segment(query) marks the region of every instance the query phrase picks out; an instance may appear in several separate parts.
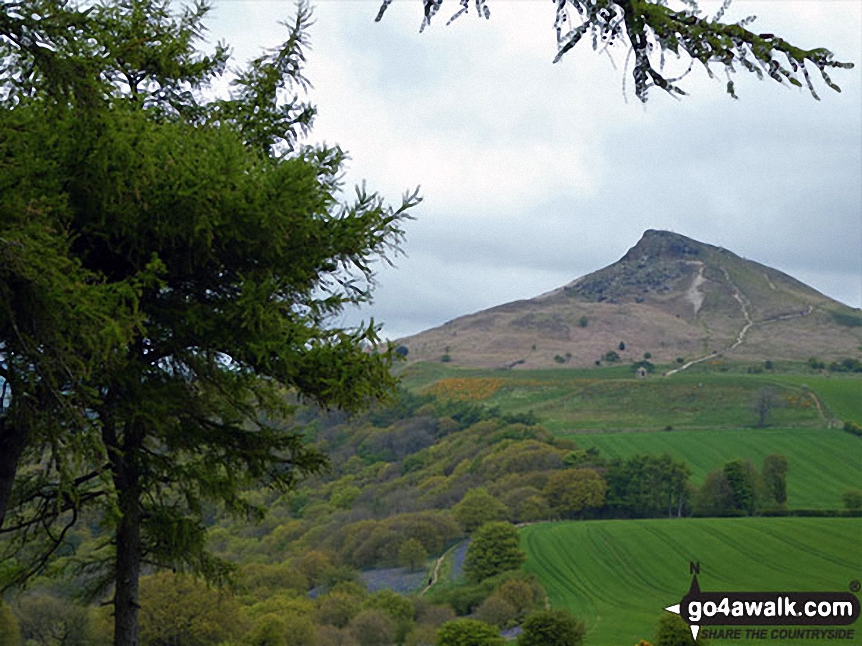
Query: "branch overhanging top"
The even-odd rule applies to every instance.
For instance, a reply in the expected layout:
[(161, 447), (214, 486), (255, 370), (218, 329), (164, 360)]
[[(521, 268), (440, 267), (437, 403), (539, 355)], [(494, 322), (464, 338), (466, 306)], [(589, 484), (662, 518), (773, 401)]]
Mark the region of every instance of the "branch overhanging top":
[[(723, 65), (727, 81), (727, 93), (737, 99), (732, 75), (741, 68), (761, 78), (768, 77), (780, 83), (800, 87), (804, 85), (815, 99), (819, 99), (809, 72), (808, 64), (817, 69), (826, 85), (837, 92), (841, 91), (829, 75), (830, 68), (850, 69), (854, 64), (837, 60), (826, 48), (802, 49), (771, 33), (757, 33), (747, 28), (756, 19), (752, 15), (733, 23), (721, 22), (732, 0), (725, 0), (718, 12), (711, 18), (703, 14), (695, 0), (679, 0), (675, 9), (669, 0), (551, 0), (556, 6), (554, 25), (557, 35), (558, 50), (553, 62), (557, 62), (586, 36), (591, 37), (593, 49), (603, 51), (620, 42), (629, 48), (626, 65), (632, 57), (636, 97), (644, 103), (651, 87), (657, 87), (674, 96), (687, 94), (677, 83), (691, 71), (695, 62), (700, 62), (711, 78), (716, 77), (712, 66)], [(680, 76), (670, 77), (664, 70), (667, 53), (689, 62), (688, 68)], [(443, 5), (444, 0), (422, 0), (425, 9), (419, 32), (423, 32)], [(473, 0), (479, 17), (490, 18), (489, 0)], [(460, 7), (447, 24), (469, 11), (470, 0), (459, 0)], [(375, 21), (380, 21), (393, 0), (383, 0)]]

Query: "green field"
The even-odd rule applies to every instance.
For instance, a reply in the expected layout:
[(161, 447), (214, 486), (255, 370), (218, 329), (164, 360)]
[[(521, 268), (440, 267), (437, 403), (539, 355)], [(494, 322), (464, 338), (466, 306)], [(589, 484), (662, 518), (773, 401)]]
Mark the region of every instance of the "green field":
[(734, 458), (750, 459), (759, 468), (765, 455), (777, 453), (785, 455), (789, 459), (788, 484), (788, 506), (794, 508), (843, 509), (842, 494), (849, 488), (862, 488), (862, 439), (836, 429), (746, 429), (742, 430), (604, 433), (586, 433), (566, 436), (584, 448), (597, 447), (605, 457), (626, 459), (637, 454), (669, 454), (674, 458), (684, 460), (692, 470), (693, 483), (700, 485), (708, 471), (720, 468), (725, 461)]
[[(689, 562), (700, 562), (700, 587), (706, 591), (846, 591), (850, 581), (862, 578), (862, 518), (744, 518), (736, 519), (686, 519), (576, 522), (539, 524), (521, 529), (522, 544), (529, 556), (525, 567), (541, 578), (553, 606), (567, 608), (588, 624), (587, 646), (629, 646), (641, 639), (653, 640), (655, 627), (664, 607), (678, 603), (690, 585)], [(767, 643), (712, 640), (711, 644)]]
[[(534, 413), (545, 427), (557, 434), (587, 430), (662, 430), (668, 427), (681, 429), (751, 428), (759, 421), (752, 407), (757, 394), (764, 388), (776, 388), (778, 395), (769, 422), (776, 427), (805, 427), (826, 426), (827, 415), (821, 415), (809, 388), (814, 388), (827, 411), (840, 416), (841, 412), (856, 411), (862, 416), (862, 378), (828, 378), (799, 374), (679, 373), (670, 377), (654, 375), (642, 380), (634, 378), (631, 367), (585, 369), (517, 370), (484, 370), (450, 367), (443, 364), (426, 363), (409, 366), (402, 372), (403, 385), (420, 393), (446, 382), (460, 382), (462, 390), (454, 395), (511, 413)], [(496, 380), (500, 385), (490, 396), (470, 399), (471, 384), (482, 380)]]
[(800, 386), (802, 385), (815, 391), (826, 406), (828, 411), (841, 420), (852, 420), (862, 424), (862, 378), (856, 375), (844, 375), (840, 376), (781, 376), (776, 378), (776, 382)]

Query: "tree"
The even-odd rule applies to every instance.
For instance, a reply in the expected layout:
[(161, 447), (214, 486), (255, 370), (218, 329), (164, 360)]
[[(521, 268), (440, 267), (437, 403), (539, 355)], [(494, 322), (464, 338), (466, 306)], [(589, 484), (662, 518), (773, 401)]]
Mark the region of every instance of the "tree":
[(723, 468), (730, 490), (733, 502), (733, 508), (751, 515), (759, 507), (758, 484), (759, 475), (750, 461), (744, 461), (739, 459), (726, 462)]
[(452, 512), (455, 519), (459, 522), (466, 532), (471, 533), (487, 522), (505, 520), (509, 517), (510, 511), (506, 506), (488, 492), (485, 488), (479, 487), (468, 491), (459, 503), (454, 506)]
[(755, 395), (753, 402), (752, 407), (757, 417), (757, 428), (765, 428), (769, 423), (773, 409), (779, 406), (780, 402), (778, 394), (774, 388), (761, 388)]
[(395, 635), (395, 622), (385, 611), (374, 609), (367, 609), (362, 611), (351, 620), (349, 628), (351, 632), (360, 646), (391, 646)]
[(724, 469), (716, 469), (707, 474), (703, 484), (698, 490), (694, 498), (693, 509), (694, 513), (699, 516), (720, 516), (727, 515), (734, 507), (734, 497), (726, 475)]
[(140, 586), (141, 609), (140, 618), (140, 646), (172, 646), (179, 643), (185, 646), (206, 646), (238, 638), (245, 630), (245, 621), (238, 603), (228, 594), (219, 592), (190, 577), (165, 572), (142, 578)]
[(656, 635), (655, 646), (700, 646), (710, 643), (704, 638), (693, 639), (689, 626), (679, 615), (668, 613), (661, 616), (659, 621)]
[(510, 626), (514, 622), (517, 617), (517, 611), (514, 606), (497, 594), (492, 594), (483, 601), (476, 610), (474, 614), (475, 618), (490, 625), (495, 626), (499, 629), (504, 629)]
[(579, 622), (568, 613), (562, 610), (541, 610), (533, 613), (527, 617), (523, 625), (523, 632), (518, 639), (518, 646), (581, 646), (586, 630), (583, 622)]
[(21, 635), (25, 642), (34, 646), (85, 646), (92, 643), (91, 625), (88, 609), (67, 600), (62, 600), (52, 596), (42, 594), (24, 597), (17, 603), (16, 612)]
[(398, 556), (399, 565), (406, 567), (413, 571), (417, 570), (425, 561), (427, 557), (427, 553), (423, 545), (418, 539), (411, 538), (404, 541), (399, 549)]
[(483, 525), (474, 535), (468, 547), (464, 565), (464, 572), (469, 582), (476, 583), (502, 572), (519, 568), (526, 558), (525, 554), (520, 548), (520, 539), (516, 528), (508, 522), (490, 522)]
[(482, 622), (470, 619), (459, 619), (443, 624), (437, 631), (434, 646), (504, 646), (505, 640), (498, 634), (497, 630)]
[(600, 507), (604, 504), (607, 485), (600, 475), (594, 469), (567, 469), (555, 472), (549, 477), (543, 492), (555, 512), (564, 516), (582, 515), (585, 510)]
[(637, 455), (624, 462), (618, 461), (612, 464), (605, 474), (608, 484), (608, 505), (623, 515), (644, 516), (674, 515), (681, 516), (684, 508), (688, 503), (688, 491), (690, 470), (684, 462), (676, 462), (667, 453), (660, 456)]
[[(255, 517), (263, 513), (243, 493), (253, 483), (284, 491), (325, 464), (325, 458), (304, 444), (300, 433), (288, 430), (291, 399), (306, 399), (327, 407), (357, 409), (390, 393), (392, 352), (366, 352), (377, 341), (375, 325), (350, 330), (331, 325), (344, 306), (368, 300), (372, 289), (371, 260), (397, 249), (408, 209), (419, 200), (413, 193), (395, 210), (360, 188), (352, 205), (338, 202), (338, 179), (345, 154), (338, 148), (301, 146), (299, 137), (309, 129), (315, 110), (292, 94), (307, 86), (302, 71), (310, 13), (301, 5), (283, 46), (257, 59), (238, 75), (229, 99), (208, 100), (198, 91), (222, 70), (228, 53), (222, 45), (209, 57), (195, 51), (207, 7), (197, 4), (175, 17), (164, 0), (119, 0), (76, 15), (83, 38), (58, 42), (50, 57), (83, 64), (96, 71), (88, 91), (49, 92), (39, 73), (9, 78), (8, 93), (27, 96), (3, 114), (1, 146), (27, 146), (24, 153), (0, 156), (22, 178), (46, 168), (42, 182), (4, 182), (0, 205), (20, 222), (34, 221), (31, 238), (55, 252), (46, 259), (48, 275), (29, 308), (47, 311), (41, 340), (9, 333), (23, 317), (16, 311), (2, 315), (3, 397), (0, 436), (22, 418), (25, 440), (16, 445), (12, 469), (0, 469), (0, 481), (22, 470), (18, 455), (29, 461), (20, 484), (14, 528), (21, 535), (38, 527), (69, 526), (85, 504), (99, 503), (114, 541), (99, 584), (113, 584), (115, 645), (137, 643), (139, 576), (143, 564), (199, 572), (217, 581), (230, 569), (207, 554), (201, 513), (205, 503), (215, 503), (240, 516)], [(19, 66), (43, 64), (13, 33), (25, 23), (6, 12), (0, 29)], [(19, 271), (5, 282), (16, 288), (16, 276), (42, 271), (36, 252), (3, 264)], [(68, 408), (74, 411), (51, 423), (51, 407)], [(36, 244), (27, 240), (2, 251), (7, 256)], [(82, 360), (68, 371), (56, 357), (78, 357)], [(19, 580), (45, 564), (45, 558), (17, 574)]]
[(765, 457), (763, 462), (762, 475), (766, 495), (773, 500), (780, 506), (786, 505), (787, 497), (787, 484), (786, 479), (789, 463), (786, 456), (779, 454), (773, 454)]
[[(732, 75), (740, 69), (754, 74), (761, 80), (765, 75), (779, 83), (802, 87), (803, 81), (814, 98), (818, 99), (807, 65), (818, 70), (825, 84), (836, 91), (841, 91), (828, 75), (832, 68), (852, 69), (853, 64), (837, 61), (831, 52), (824, 48), (800, 49), (773, 33), (758, 33), (747, 29), (755, 17), (749, 17), (734, 23), (720, 22), (731, 1), (726, 0), (714, 17), (704, 16), (694, 1), (682, 0), (676, 9), (666, 0), (565, 0), (557, 3), (556, 17), (553, 26), (557, 34), (558, 51), (552, 62), (556, 63), (584, 38), (592, 41), (593, 49), (604, 51), (619, 42), (627, 48), (626, 69), (630, 56), (633, 61), (632, 72), (637, 98), (645, 103), (650, 88), (657, 87), (672, 95), (686, 95), (678, 82), (688, 74), (696, 63), (700, 63), (711, 78), (715, 77), (713, 65), (723, 66), (727, 81), (727, 92), (736, 99)], [(442, 6), (444, 0), (422, 0), (425, 14), (419, 31), (424, 30)], [(664, 70), (666, 59), (681, 60), (680, 75), (674, 78)], [(489, 19), (490, 13), (487, 0), (476, 0), (477, 13)], [(461, 7), (448, 22), (469, 11), (469, 2), (461, 0)], [(392, 0), (383, 0), (376, 19), (380, 21)], [(573, 14), (580, 24), (569, 24)]]

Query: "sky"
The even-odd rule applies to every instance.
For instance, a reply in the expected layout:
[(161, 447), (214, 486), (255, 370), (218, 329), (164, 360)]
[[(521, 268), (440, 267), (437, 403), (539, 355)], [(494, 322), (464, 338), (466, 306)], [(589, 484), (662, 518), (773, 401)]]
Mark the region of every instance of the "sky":
[[(422, 0), (395, 0), (377, 24), (378, 0), (316, 0), (306, 75), (313, 85), (307, 96), (319, 109), (309, 141), (339, 145), (350, 154), (344, 180), (348, 195), (361, 182), (396, 206), (404, 193), (419, 186), (423, 201), (407, 224), (402, 256), (378, 265), (374, 303), (341, 316), (335, 323), (350, 326), (371, 318), (383, 325), (381, 335), (394, 340), (492, 306), (539, 295), (616, 261), (649, 229), (671, 230), (784, 271), (847, 305), (862, 307), (862, 4), (857, 0), (736, 0), (724, 18), (734, 20), (756, 14), (755, 31), (775, 33), (803, 48), (825, 47), (857, 67), (831, 73), (843, 92), (830, 91), (812, 68), (819, 102), (804, 90), (736, 74), (737, 101), (726, 95), (723, 69), (712, 79), (698, 66), (681, 83), (690, 95), (677, 100), (654, 88), (645, 106), (635, 98), (624, 45), (600, 55), (585, 40), (555, 65), (554, 3), (549, 0), (488, 0), (491, 19), (478, 18), (475, 9), (446, 26), (459, 4), (449, 0), (421, 35)], [(213, 0), (208, 39), (230, 43), (237, 65), (282, 41), (287, 31), (278, 22), (292, 17), (295, 5), (285, 0)], [(704, 13), (713, 16), (719, 4), (701, 2)]]

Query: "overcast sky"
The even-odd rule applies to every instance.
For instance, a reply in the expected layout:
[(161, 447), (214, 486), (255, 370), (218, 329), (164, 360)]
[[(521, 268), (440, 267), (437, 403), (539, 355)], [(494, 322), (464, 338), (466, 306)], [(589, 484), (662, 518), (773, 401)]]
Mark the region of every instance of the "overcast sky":
[[(555, 65), (554, 4), (549, 0), (489, 0), (491, 20), (479, 19), (474, 11), (445, 26), (458, 3), (447, 0), (431, 26), (420, 35), (421, 0), (395, 0), (381, 23), (374, 23), (378, 0), (316, 0), (307, 73), (315, 88), (309, 93), (319, 112), (310, 140), (337, 143), (352, 155), (345, 180), (349, 186), (362, 181), (396, 204), (404, 191), (420, 185), (424, 200), (408, 225), (404, 252), (394, 268), (380, 267), (375, 303), (342, 319), (349, 323), (372, 316), (384, 324), (383, 337), (398, 338), (490, 306), (543, 293), (618, 260), (649, 228), (671, 230), (780, 269), (854, 308), (862, 304), (862, 1), (736, 0), (727, 16), (734, 20), (756, 14), (755, 31), (775, 33), (802, 47), (826, 47), (857, 67), (832, 73), (843, 93), (828, 90), (814, 70), (819, 103), (805, 91), (736, 75), (738, 102), (726, 95), (723, 73), (713, 81), (698, 67), (682, 82), (691, 95), (677, 101), (654, 89), (645, 107), (634, 96), (629, 71), (623, 91), (624, 47), (599, 57), (585, 41)], [(277, 22), (291, 17), (295, 5), (283, 0), (214, 0), (209, 37), (228, 41), (240, 63), (282, 40), (286, 31)], [(712, 16), (718, 5), (702, 2), (701, 7)]]

